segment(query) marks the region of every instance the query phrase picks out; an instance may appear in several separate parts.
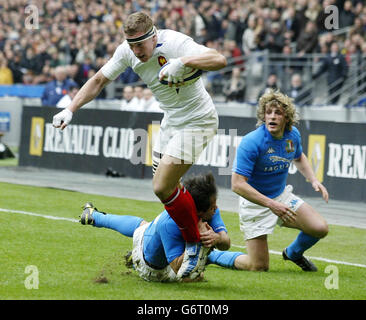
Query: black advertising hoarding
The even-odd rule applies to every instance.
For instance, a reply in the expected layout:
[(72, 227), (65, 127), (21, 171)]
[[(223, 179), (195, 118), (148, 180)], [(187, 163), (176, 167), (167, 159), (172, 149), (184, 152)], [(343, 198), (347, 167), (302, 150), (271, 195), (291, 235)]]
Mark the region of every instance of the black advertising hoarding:
[(160, 122), (162, 115), (158, 113), (152, 113), (148, 114), (119, 111), (90, 109), (83, 109), (74, 114), (72, 123), (62, 131), (52, 127), (52, 118), (60, 109), (45, 107), (23, 107), (21, 143), (19, 153), (19, 166), (32, 166), (102, 174), (106, 172), (107, 168), (111, 168), (124, 175), (135, 178), (144, 178), (146, 156), (146, 144), (148, 144), (146, 132), (149, 122), (155, 121)]
[[(151, 148), (153, 137), (158, 131), (162, 114), (90, 109), (79, 110), (74, 116), (72, 123), (62, 132), (52, 127), (52, 116), (60, 110), (54, 108), (24, 107), (22, 119), (22, 129), (19, 165), (24, 166), (32, 166), (102, 174), (109, 168), (129, 177), (138, 178), (151, 178)], [(307, 156), (319, 180), (324, 183), (333, 199), (366, 202), (366, 129), (364, 124), (326, 122), (318, 121), (301, 121), (298, 127), (302, 136), (303, 151)], [(196, 164), (190, 169), (189, 174), (212, 170), (219, 186), (230, 188), (231, 183), (231, 166), (235, 153), (236, 146), (240, 143), (241, 137), (255, 128), (256, 119), (222, 116), (220, 120), (219, 132), (205, 150)], [(297, 171), (295, 166), (291, 164), (288, 182), (293, 185), (295, 194), (307, 196), (319, 196)]]

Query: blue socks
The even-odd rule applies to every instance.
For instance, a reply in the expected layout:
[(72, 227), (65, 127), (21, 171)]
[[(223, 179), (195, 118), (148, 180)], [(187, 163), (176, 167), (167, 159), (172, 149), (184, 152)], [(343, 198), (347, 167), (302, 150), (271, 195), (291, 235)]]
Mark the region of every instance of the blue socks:
[(288, 257), (292, 260), (298, 260), (302, 256), (304, 252), (315, 244), (319, 241), (319, 239), (304, 233), (305, 232), (301, 231), (295, 240), (287, 247), (286, 252)]
[(116, 231), (128, 237), (133, 237), (134, 232), (140, 225), (140, 224), (144, 219), (134, 216), (122, 215), (104, 214), (94, 210), (92, 214), (94, 221), (94, 227), (103, 227), (111, 229)]
[(245, 253), (239, 252), (221, 251), (215, 249), (209, 254), (208, 259), (208, 263), (211, 264), (216, 264), (220, 266), (230, 268), (234, 268), (234, 264), (236, 257)]

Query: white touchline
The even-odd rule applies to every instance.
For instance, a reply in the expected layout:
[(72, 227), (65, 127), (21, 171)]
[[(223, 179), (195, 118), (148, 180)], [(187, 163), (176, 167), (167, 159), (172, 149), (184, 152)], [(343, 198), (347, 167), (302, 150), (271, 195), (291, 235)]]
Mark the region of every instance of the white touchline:
[[(319, 257), (306, 256), (309, 258), (313, 260), (315, 260), (327, 262), (337, 264), (341, 264), (346, 265), (359, 267), (364, 268), (366, 268), (366, 265), (361, 264), (353, 263), (342, 261), (335, 260)], [(275, 251), (273, 250), (269, 250), (269, 253), (277, 255), (282, 255), (282, 252)], [(244, 246), (232, 244), (233, 247), (242, 248), (246, 248), (246, 246)]]
[[(0, 208), (0, 212), (16, 213), (21, 214), (32, 216), (40, 217), (53, 220), (61, 220), (78, 223), (79, 221), (80, 220), (70, 218), (60, 217), (41, 214), (30, 212), (25, 211), (15, 210)], [(336, 264), (340, 264), (358, 267), (365, 268), (366, 268), (366, 265), (335, 260), (319, 257), (311, 257), (309, 256), (310, 259), (322, 261)], [(272, 254), (278, 255), (282, 255), (282, 253), (277, 251), (271, 250), (268, 251)], [(244, 246), (232, 244), (233, 247), (240, 248), (247, 248)]]
[(61, 217), (53, 216), (41, 214), (31, 212), (16, 210), (12, 210), (8, 209), (0, 208), (0, 212), (4, 212), (15, 213), (23, 214), (27, 215), (40, 217), (53, 220), (63, 220), (73, 222), (80, 222), (76, 219)]

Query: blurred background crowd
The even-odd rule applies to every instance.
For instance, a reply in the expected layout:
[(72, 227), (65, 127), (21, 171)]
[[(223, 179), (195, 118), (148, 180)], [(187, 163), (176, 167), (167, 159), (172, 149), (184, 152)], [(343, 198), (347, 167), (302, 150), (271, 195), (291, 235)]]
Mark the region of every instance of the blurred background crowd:
[[(196, 41), (221, 52), (228, 58), (229, 64), (223, 71), (205, 73), (205, 84), (212, 94), (226, 101), (255, 101), (268, 87), (279, 88), (295, 99), (299, 105), (308, 105), (318, 102), (333, 104), (354, 102), (360, 103), (366, 91), (364, 87), (366, 47), (366, 4), (361, 0), (168, 0), (75, 0), (1, 0), (0, 5), (0, 85), (17, 84), (46, 85), (51, 93), (42, 97), (44, 105), (54, 105), (66, 94), (81, 87), (111, 56), (116, 48), (125, 39), (121, 30), (123, 22), (130, 13), (143, 10), (151, 15), (159, 29), (169, 28), (189, 35)], [(115, 82), (116, 89), (110, 96), (104, 89), (98, 98), (124, 98), (124, 90), (141, 86), (138, 76), (130, 70), (126, 70)], [(38, 10), (38, 28), (25, 28), (25, 22), (29, 16), (26, 7), (33, 4)], [(333, 5), (338, 9), (336, 18), (328, 28), (326, 21), (334, 11), (325, 10)], [(57, 93), (57, 83), (65, 83)], [(353, 92), (346, 97), (341, 94), (345, 92)], [(323, 86), (315, 85), (322, 80)]]

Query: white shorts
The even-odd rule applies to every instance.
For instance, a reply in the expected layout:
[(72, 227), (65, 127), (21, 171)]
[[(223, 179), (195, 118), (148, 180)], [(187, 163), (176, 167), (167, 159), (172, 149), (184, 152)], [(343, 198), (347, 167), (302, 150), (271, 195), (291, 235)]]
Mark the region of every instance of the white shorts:
[[(256, 204), (249, 201), (242, 197), (239, 197), (239, 211), (240, 229), (244, 234), (244, 239), (247, 240), (262, 236), (260, 235), (272, 234), (276, 225), (282, 226), (284, 222), (268, 208)], [(305, 202), (302, 199), (292, 193), (293, 187), (289, 184), (283, 192), (284, 193), (273, 199), (286, 205), (295, 211)]]
[(159, 134), (154, 143), (152, 161), (153, 159), (153, 173), (159, 164), (162, 157), (165, 154), (181, 160), (178, 164), (184, 163), (185, 164), (192, 164), (196, 162), (204, 149), (217, 133), (217, 127), (215, 124), (214, 126), (205, 128), (183, 128), (179, 129), (174, 127), (170, 127), (160, 128)]
[(137, 271), (140, 277), (147, 281), (164, 282), (173, 282), (178, 280), (174, 271), (169, 265), (163, 269), (155, 269), (146, 264), (143, 255), (143, 245), (144, 233), (146, 229), (151, 223), (148, 223), (143, 225), (136, 229), (133, 235), (133, 242), (132, 259), (135, 270)]

